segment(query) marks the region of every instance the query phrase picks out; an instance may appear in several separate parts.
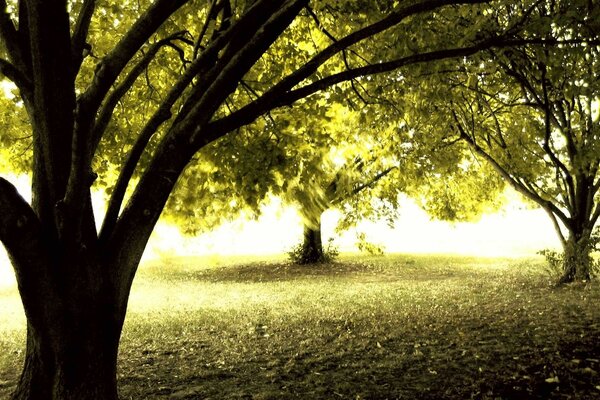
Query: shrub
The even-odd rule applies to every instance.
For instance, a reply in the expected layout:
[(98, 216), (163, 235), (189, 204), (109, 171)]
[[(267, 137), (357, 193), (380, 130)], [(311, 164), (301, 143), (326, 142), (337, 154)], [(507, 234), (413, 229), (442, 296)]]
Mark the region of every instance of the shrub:
[(367, 253), (371, 255), (384, 255), (384, 246), (380, 245), (370, 242), (366, 239), (366, 234), (361, 232), (362, 233), (357, 233), (357, 246), (360, 251)]
[[(549, 249), (544, 249), (537, 252), (537, 254), (544, 256), (546, 263), (545, 272), (552, 278), (558, 279), (563, 273), (563, 253), (561, 252)], [(590, 272), (591, 276), (598, 276), (600, 272), (600, 259), (597, 253), (600, 252), (600, 229), (596, 228), (590, 238), (591, 257)]]
[(323, 246), (323, 254), (317, 259), (313, 259), (307, 252), (302, 242), (301, 243), (291, 248), (287, 253), (289, 260), (293, 263), (297, 264), (301, 264), (326, 263), (334, 261), (339, 255), (339, 249), (335, 246), (333, 242), (334, 238), (329, 238), (326, 246)]

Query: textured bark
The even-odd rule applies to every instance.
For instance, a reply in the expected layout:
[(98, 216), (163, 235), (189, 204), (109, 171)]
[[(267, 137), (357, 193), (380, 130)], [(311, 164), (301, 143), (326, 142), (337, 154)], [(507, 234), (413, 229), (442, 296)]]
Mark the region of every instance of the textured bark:
[(116, 365), (120, 327), (115, 326), (115, 321), (103, 321), (98, 314), (87, 310), (81, 310), (89, 314), (88, 321), (81, 319), (59, 327), (55, 326), (49, 331), (41, 331), (28, 326), (26, 357), (24, 367), (16, 390), (13, 395), (14, 400), (73, 400), (86, 399), (117, 400)]
[(572, 234), (566, 242), (563, 249), (563, 274), (559, 280), (559, 284), (581, 281), (588, 281), (591, 276), (591, 266), (592, 260), (590, 254), (591, 250), (590, 239), (590, 235), (589, 231), (585, 231), (578, 235)]

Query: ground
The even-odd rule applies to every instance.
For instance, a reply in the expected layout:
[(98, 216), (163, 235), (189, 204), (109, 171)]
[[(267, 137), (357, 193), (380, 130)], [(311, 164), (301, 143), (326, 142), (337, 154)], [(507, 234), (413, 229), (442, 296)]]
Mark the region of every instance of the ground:
[[(310, 267), (289, 265), (281, 261), (221, 264), (202, 259), (175, 259), (142, 267), (135, 282), (120, 351), (119, 384), (121, 399), (528, 399), (600, 399), (600, 284), (595, 282), (554, 288), (541, 259), (491, 259), (456, 257), (399, 255), (374, 258), (344, 257), (337, 263)], [(24, 321), (14, 289), (0, 290), (0, 398), (6, 398), (15, 384), (22, 361)]]

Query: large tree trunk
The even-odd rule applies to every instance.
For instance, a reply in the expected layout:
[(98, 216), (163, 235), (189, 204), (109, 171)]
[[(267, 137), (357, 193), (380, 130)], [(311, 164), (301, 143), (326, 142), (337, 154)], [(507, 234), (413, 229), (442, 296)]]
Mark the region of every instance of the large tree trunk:
[[(79, 400), (83, 399), (96, 400), (117, 400), (116, 370), (119, 333), (119, 329), (113, 326), (107, 330), (108, 322), (92, 321), (89, 327), (82, 327), (80, 322), (71, 326), (72, 331), (53, 336), (54, 328), (44, 332), (37, 331), (30, 326), (28, 327), (26, 357), (24, 368), (16, 390), (13, 395), (13, 400)], [(90, 331), (91, 326), (96, 326), (98, 330)]]
[[(27, 338), (25, 364), (12, 399), (17, 400), (117, 400), (116, 372), (118, 345), (124, 319), (128, 295), (131, 281), (124, 285), (109, 273), (118, 261), (105, 262), (106, 255), (98, 250), (93, 232), (93, 218), (89, 204), (82, 208), (87, 211), (82, 219), (82, 233), (76, 242), (69, 235), (63, 241), (44, 225), (33, 210), (10, 183), (0, 178), (0, 238), (7, 249), (14, 267), (21, 297), (27, 320)], [(136, 263), (139, 259), (135, 257), (128, 262)], [(129, 247), (131, 253), (136, 247)]]
[(590, 279), (591, 275), (591, 245), (590, 241), (591, 231), (586, 229), (579, 233), (571, 233), (563, 248), (563, 274), (559, 280), (559, 284), (568, 283), (578, 281), (586, 281)]
[(300, 252), (300, 256), (298, 260), (298, 264), (312, 264), (326, 261), (326, 257), (323, 250), (321, 228), (321, 213), (319, 216), (309, 221), (306, 221), (304, 225), (304, 237)]

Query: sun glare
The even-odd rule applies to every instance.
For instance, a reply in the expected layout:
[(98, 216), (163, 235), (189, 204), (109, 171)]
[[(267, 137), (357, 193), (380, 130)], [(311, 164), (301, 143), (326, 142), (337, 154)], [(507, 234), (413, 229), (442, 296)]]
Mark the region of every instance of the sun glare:
[[(557, 248), (559, 244), (551, 223), (543, 211), (529, 208), (514, 197), (503, 209), (496, 213), (485, 215), (477, 223), (451, 223), (431, 220), (426, 213), (410, 200), (404, 201), (394, 227), (390, 228), (386, 223), (363, 222), (355, 228), (340, 235), (335, 234), (335, 228), (340, 215), (336, 210), (324, 213), (322, 230), (324, 244), (332, 237), (334, 245), (342, 252), (356, 252), (356, 232), (364, 232), (370, 242), (383, 246), (387, 253), (432, 253), (455, 254), (491, 257), (509, 257), (532, 256), (539, 250), (546, 248)], [(159, 223), (149, 244), (146, 258), (153, 258), (177, 255), (213, 255), (217, 256), (242, 255), (271, 255), (285, 253), (302, 240), (302, 219), (295, 209), (288, 207), (284, 208), (278, 200), (261, 210), (263, 215), (257, 220), (236, 220), (225, 224), (211, 232), (191, 238), (183, 237), (175, 227)]]
[[(545, 248), (558, 248), (559, 244), (551, 223), (543, 211), (536, 209), (529, 209), (514, 196), (500, 212), (483, 216), (478, 223), (451, 223), (431, 220), (415, 203), (405, 199), (392, 229), (384, 223), (363, 222), (354, 229), (339, 235), (335, 234), (335, 227), (340, 216), (337, 211), (327, 211), (323, 217), (323, 242), (327, 243), (331, 237), (335, 246), (342, 252), (356, 252), (356, 232), (365, 233), (367, 240), (384, 248), (387, 253), (435, 253), (498, 257), (530, 256)], [(293, 207), (283, 207), (280, 200), (276, 199), (262, 209), (262, 216), (256, 220), (240, 219), (229, 222), (210, 232), (196, 237), (184, 237), (175, 226), (159, 222), (151, 238), (143, 260), (180, 256), (228, 256), (275, 255), (285, 253), (302, 240), (302, 218)], [(14, 275), (4, 249), (0, 249), (0, 287), (15, 285)], [(29, 178), (9, 176), (9, 180), (15, 183), (20, 193), (28, 200), (31, 196)], [(94, 198), (97, 220), (101, 222), (102, 196), (95, 194)]]

